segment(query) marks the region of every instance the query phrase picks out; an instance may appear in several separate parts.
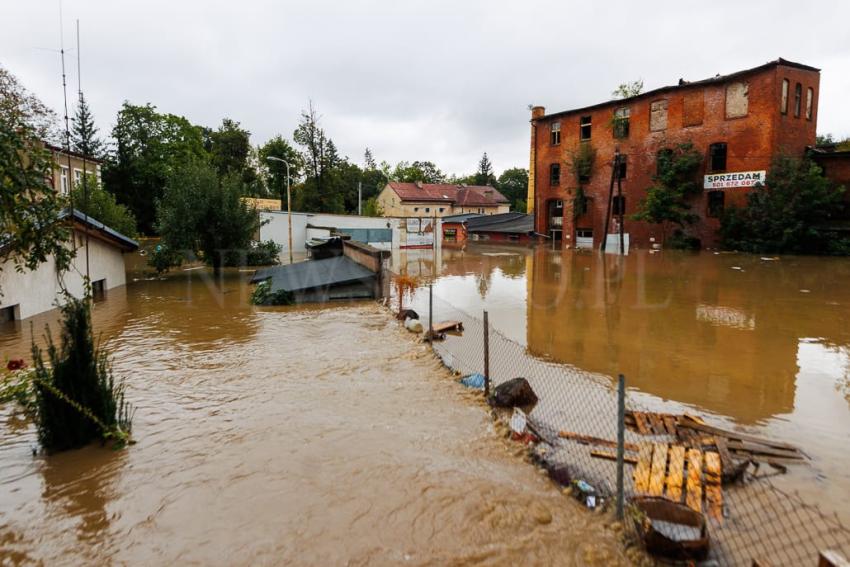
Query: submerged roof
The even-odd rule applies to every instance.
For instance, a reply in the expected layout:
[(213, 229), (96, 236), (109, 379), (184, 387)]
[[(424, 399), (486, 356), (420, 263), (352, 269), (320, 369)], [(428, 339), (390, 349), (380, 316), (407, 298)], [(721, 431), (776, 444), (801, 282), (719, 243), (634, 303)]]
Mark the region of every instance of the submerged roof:
[(472, 233), (479, 232), (524, 233), (532, 233), (534, 230), (534, 220), (533, 215), (526, 214), (518, 212), (511, 212), (502, 214), (485, 216), (469, 219), (467, 222), (467, 230)]
[(659, 95), (666, 92), (687, 88), (725, 82), (729, 80), (737, 78), (778, 66), (785, 66), (809, 71), (820, 72), (818, 68), (780, 58), (758, 66), (724, 75), (717, 74), (716, 76), (696, 81), (687, 81), (680, 79), (678, 84), (661, 87), (631, 97), (620, 99), (614, 99), (592, 105), (548, 114), (532, 119), (532, 121), (541, 120), (573, 113), (584, 112), (612, 105), (623, 105), (636, 100)]
[(257, 270), (251, 280), (251, 284), (271, 279), (271, 286), (270, 291), (274, 293), (278, 291), (297, 292), (323, 287), (340, 285), (374, 278), (376, 274), (345, 256), (339, 256), (318, 260), (311, 260), (285, 265), (266, 268)]
[(402, 201), (432, 201), (456, 204), (460, 206), (491, 206), (508, 203), (508, 199), (492, 186), (472, 186), (453, 184), (445, 184), (413, 183), (392, 181), (388, 184)]
[(441, 217), (442, 223), (461, 223), (466, 222), (470, 219), (485, 216), (487, 216), (480, 213), (465, 213), (463, 214), (449, 215)]

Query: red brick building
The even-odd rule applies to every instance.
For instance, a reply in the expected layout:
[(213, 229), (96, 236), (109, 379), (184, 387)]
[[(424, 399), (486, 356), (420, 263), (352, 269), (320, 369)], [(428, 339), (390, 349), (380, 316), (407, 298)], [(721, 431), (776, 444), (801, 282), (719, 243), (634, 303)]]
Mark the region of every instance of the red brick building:
[[(661, 226), (629, 219), (653, 182), (658, 153), (690, 141), (704, 157), (698, 173), (704, 190), (689, 203), (698, 220), (686, 232), (700, 239), (703, 246), (716, 246), (719, 219), (725, 206), (744, 204), (748, 187), (763, 179), (775, 155), (804, 156), (807, 147), (815, 145), (820, 71), (813, 67), (780, 59), (751, 69), (693, 82), (683, 81), (626, 99), (614, 100), (578, 109), (546, 114), (543, 107), (532, 108), (531, 170), (528, 199), (529, 211), (535, 214), (535, 231), (563, 240), (564, 246), (600, 246), (604, 230), (614, 155), (618, 149), (624, 164), (619, 173), (624, 198), (614, 200), (609, 234), (616, 233), (619, 209), (624, 211), (624, 232), (629, 235), (631, 246), (646, 247), (663, 239)], [(579, 180), (573, 164), (582, 147), (595, 155), (591, 166)], [(580, 186), (587, 199), (584, 213), (574, 218), (574, 199)]]

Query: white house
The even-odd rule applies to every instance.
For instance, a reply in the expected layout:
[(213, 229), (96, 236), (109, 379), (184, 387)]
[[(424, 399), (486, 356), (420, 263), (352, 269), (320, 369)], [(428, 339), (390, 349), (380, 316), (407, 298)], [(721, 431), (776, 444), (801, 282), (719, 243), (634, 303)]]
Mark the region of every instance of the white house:
[[(138, 243), (79, 211), (73, 210), (73, 245), (76, 249), (76, 256), (70, 269), (62, 275), (67, 290), (77, 298), (83, 295), (84, 278), (87, 272), (86, 235), (88, 235), (88, 267), (94, 295), (99, 295), (126, 283), (124, 254), (138, 249)], [(61, 288), (55, 262), (51, 258), (32, 271), (17, 272), (12, 261), (7, 261), (0, 274), (0, 322), (24, 319), (55, 308), (61, 297)], [(66, 211), (63, 216), (69, 218), (71, 214)]]

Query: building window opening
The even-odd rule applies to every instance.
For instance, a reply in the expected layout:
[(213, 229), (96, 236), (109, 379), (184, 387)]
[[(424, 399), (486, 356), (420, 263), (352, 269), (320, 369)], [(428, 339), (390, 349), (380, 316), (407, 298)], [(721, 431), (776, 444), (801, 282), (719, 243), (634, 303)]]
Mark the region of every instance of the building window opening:
[(710, 170), (713, 172), (725, 171), (727, 166), (727, 143), (715, 143), (710, 145), (709, 150), (710, 164)]
[(806, 106), (806, 119), (811, 121), (813, 113), (813, 89), (808, 87), (807, 91)]
[(550, 130), (550, 141), (551, 145), (560, 145), (560, 129), (561, 125), (560, 122), (556, 122), (551, 125)]
[(626, 197), (621, 195), (613, 196), (612, 203), (612, 215), (616, 216), (625, 215), (626, 213)]
[(580, 119), (580, 140), (590, 140), (592, 132), (591, 116), (582, 116)]
[(60, 166), (60, 192), (66, 196), (69, 192), (69, 172), (68, 168), (64, 166)]
[(106, 284), (106, 279), (101, 279), (96, 281), (92, 282), (91, 286), (92, 290), (92, 297), (96, 302), (105, 298)]
[(430, 208), (425, 208), (425, 212), (428, 213), (430, 212)]
[(618, 179), (625, 179), (627, 172), (627, 156), (621, 153), (617, 162), (617, 166), (616, 177)]
[(442, 207), (440, 207), (439, 210), (440, 213), (443, 213), (444, 212), (444, 208)]
[(451, 229), (445, 229), (444, 232), (444, 240), (449, 242), (453, 242), (457, 240), (457, 230), (453, 228)]
[(711, 218), (719, 218), (723, 215), (725, 203), (725, 193), (722, 191), (710, 191), (708, 194), (708, 203), (707, 216)]
[(782, 114), (787, 114), (788, 108), (788, 102), (790, 83), (788, 79), (783, 79), (782, 84), (781, 101), (780, 110)]
[(0, 308), (0, 324), (12, 322), (17, 319), (16, 312), (19, 306), (17, 305), (11, 305), (11, 306)]
[(626, 107), (618, 108), (614, 113), (613, 126), (613, 134), (615, 138), (627, 138), (629, 135), (629, 129), (630, 109)]
[(795, 88), (794, 112), (794, 116), (799, 119), (801, 111), (802, 93), (802, 86), (800, 83), (796, 83)]
[(550, 185), (559, 185), (560, 181), (560, 164), (550, 164)]

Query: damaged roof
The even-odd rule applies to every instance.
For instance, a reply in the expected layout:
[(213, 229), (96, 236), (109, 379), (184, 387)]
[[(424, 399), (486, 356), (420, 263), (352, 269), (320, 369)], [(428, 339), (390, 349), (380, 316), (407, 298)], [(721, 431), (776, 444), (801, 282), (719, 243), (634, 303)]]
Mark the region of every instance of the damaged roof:
[(271, 280), (270, 291), (274, 293), (278, 291), (297, 292), (318, 288), (341, 285), (358, 281), (368, 280), (376, 277), (376, 273), (371, 271), (345, 256), (339, 256), (318, 260), (311, 260), (257, 270), (251, 279), (251, 283), (256, 283), (266, 280)]
[(467, 222), (467, 229), (469, 233), (482, 232), (517, 233), (529, 234), (534, 232), (534, 220), (533, 215), (517, 212), (510, 212), (505, 214), (491, 215), (468, 219)]
[(758, 66), (724, 75), (718, 75), (705, 79), (694, 81), (686, 81), (682, 78), (677, 85), (665, 86), (630, 97), (621, 99), (614, 99), (583, 107), (547, 114), (536, 118), (532, 118), (532, 122), (580, 112), (585, 112), (612, 105), (623, 105), (640, 99), (659, 95), (666, 92), (693, 87), (721, 83), (777, 66), (783, 66), (810, 71), (820, 72), (820, 69), (807, 65), (786, 60), (782, 58), (774, 60)]

